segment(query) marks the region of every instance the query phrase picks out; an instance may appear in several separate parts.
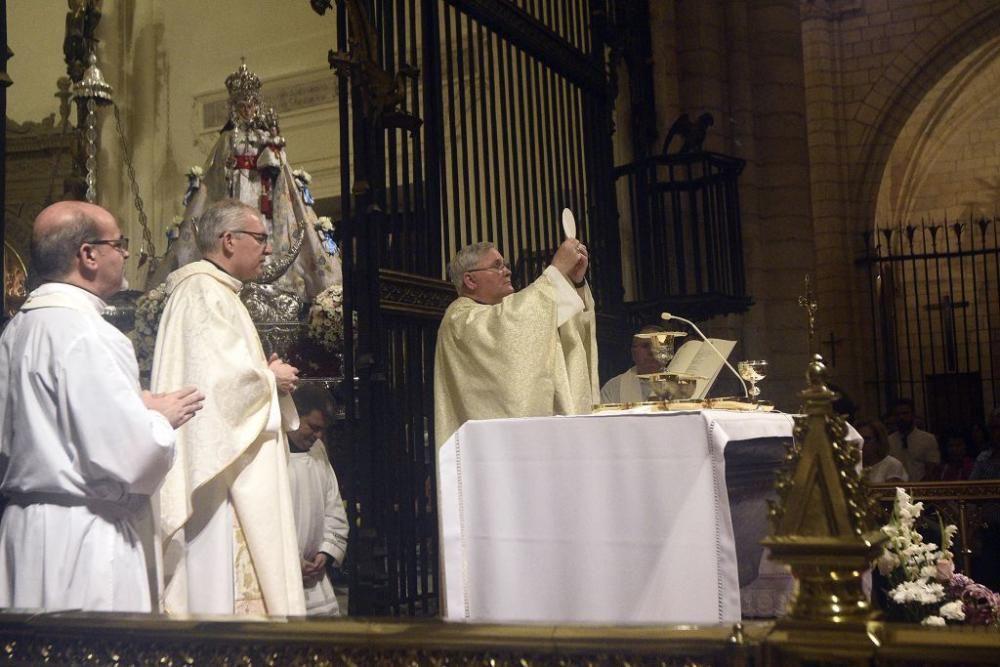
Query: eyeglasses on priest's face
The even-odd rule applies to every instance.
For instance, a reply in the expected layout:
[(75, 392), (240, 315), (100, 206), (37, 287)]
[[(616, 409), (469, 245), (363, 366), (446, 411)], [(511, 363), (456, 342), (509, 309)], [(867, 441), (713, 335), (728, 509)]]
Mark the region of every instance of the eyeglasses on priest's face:
[(256, 232), (247, 230), (228, 230), (219, 235), (219, 239), (227, 233), (236, 234), (244, 234), (252, 237), (259, 245), (263, 246), (267, 245), (270, 235), (267, 233)]
[(492, 265), (484, 267), (469, 269), (467, 272), (491, 271), (500, 274), (510, 271), (510, 263), (498, 258)]
[(93, 245), (108, 245), (121, 252), (127, 252), (129, 249), (129, 241), (128, 237), (122, 236), (116, 239), (98, 239), (85, 241), (86, 244)]

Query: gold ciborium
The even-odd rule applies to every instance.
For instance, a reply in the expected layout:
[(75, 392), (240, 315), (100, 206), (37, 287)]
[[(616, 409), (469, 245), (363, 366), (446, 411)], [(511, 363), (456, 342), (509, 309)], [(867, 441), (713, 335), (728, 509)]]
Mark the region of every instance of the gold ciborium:
[(667, 372), (666, 368), (675, 355), (675, 339), (686, 336), (686, 332), (672, 331), (665, 332), (651, 332), (635, 334), (635, 337), (649, 342), (652, 356), (659, 363), (661, 370), (651, 373), (637, 374), (650, 388), (649, 400), (654, 401), (669, 401), (687, 399), (694, 395), (698, 378), (687, 374), (674, 372)]

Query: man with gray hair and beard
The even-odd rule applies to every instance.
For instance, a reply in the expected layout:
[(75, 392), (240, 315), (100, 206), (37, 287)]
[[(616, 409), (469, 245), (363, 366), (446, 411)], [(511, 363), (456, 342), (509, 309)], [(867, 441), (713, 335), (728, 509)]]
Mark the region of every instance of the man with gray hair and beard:
[(32, 276), (40, 283), (0, 336), (0, 491), (10, 502), (0, 522), (0, 607), (131, 612), (152, 611), (147, 566), (137, 529), (149, 523), (149, 499), (165, 477), (174, 457), (174, 428), (188, 422), (201, 406), (202, 396), (193, 386), (159, 395), (141, 391), (134, 350), (128, 338), (101, 317), (107, 299), (121, 289), (129, 245), (113, 215), (102, 207), (68, 200), (44, 208), (34, 223), (31, 242)]
[(196, 240), (203, 259), (184, 266), (170, 274), (165, 281), (168, 296), (159, 327), (152, 372), (153, 390), (180, 382), (197, 384), (207, 394), (203, 413), (178, 431), (176, 459), (159, 494), (160, 532), (165, 575), (164, 610), (171, 613), (302, 615), (305, 607), (287, 466), (288, 447), (285, 432), (298, 429), (298, 418), (290, 394), (297, 382), (297, 370), (273, 354), (267, 359), (251, 317), (238, 296), (245, 282), (257, 278), (270, 251), (269, 234), (258, 211), (236, 200), (222, 200), (206, 208), (197, 225)]
[(586, 247), (576, 239), (566, 239), (557, 250), (551, 264), (536, 281), (516, 294), (512, 286), (510, 268), (493, 243), (476, 243), (461, 249), (448, 265), (449, 276), (459, 296), (448, 308), (439, 327), (435, 358), (435, 442), (439, 448), (466, 420), (589, 413), (599, 400), (597, 366), (596, 328), (593, 297), (585, 279), (589, 259)]

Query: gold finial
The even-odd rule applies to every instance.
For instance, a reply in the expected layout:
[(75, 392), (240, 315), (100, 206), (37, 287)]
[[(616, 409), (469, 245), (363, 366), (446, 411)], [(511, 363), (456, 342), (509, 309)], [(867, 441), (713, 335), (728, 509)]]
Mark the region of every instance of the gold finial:
[(804, 280), (805, 286), (805, 294), (798, 298), (798, 305), (806, 310), (808, 319), (809, 350), (811, 354), (815, 351), (815, 314), (818, 309), (818, 305), (815, 294), (811, 286), (810, 275), (807, 273)]

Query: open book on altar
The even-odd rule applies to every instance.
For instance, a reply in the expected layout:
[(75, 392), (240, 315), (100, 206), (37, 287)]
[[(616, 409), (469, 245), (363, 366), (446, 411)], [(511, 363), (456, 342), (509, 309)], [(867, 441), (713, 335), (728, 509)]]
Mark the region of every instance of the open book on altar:
[(724, 364), (723, 357), (728, 357), (735, 346), (736, 341), (711, 338), (709, 339), (723, 356), (721, 357), (707, 344), (699, 340), (690, 340), (684, 343), (677, 351), (665, 370), (669, 373), (677, 373), (697, 376), (705, 379), (698, 379), (692, 399), (704, 399), (711, 388)]

